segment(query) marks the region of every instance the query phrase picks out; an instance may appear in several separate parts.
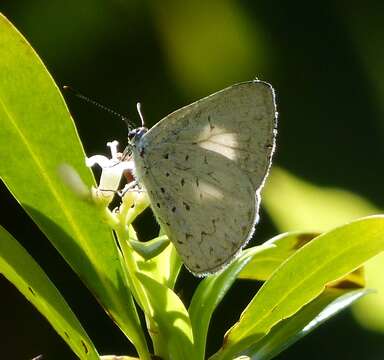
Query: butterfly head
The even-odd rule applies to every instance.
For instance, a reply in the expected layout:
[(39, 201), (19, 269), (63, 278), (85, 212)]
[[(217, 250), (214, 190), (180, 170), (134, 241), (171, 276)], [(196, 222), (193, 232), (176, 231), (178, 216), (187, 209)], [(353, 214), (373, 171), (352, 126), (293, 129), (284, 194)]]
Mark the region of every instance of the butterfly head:
[(148, 130), (146, 127), (140, 127), (129, 131), (128, 136), (129, 143), (134, 144), (138, 142), (145, 134)]

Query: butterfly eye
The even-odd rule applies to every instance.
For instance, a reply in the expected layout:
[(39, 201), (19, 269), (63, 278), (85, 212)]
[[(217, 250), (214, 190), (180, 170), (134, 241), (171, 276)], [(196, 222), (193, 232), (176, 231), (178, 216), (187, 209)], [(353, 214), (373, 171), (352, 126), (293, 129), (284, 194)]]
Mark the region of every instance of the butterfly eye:
[(138, 129), (134, 129), (130, 131), (129, 130), (128, 137), (129, 141), (133, 140), (133, 139), (136, 135), (138, 131)]

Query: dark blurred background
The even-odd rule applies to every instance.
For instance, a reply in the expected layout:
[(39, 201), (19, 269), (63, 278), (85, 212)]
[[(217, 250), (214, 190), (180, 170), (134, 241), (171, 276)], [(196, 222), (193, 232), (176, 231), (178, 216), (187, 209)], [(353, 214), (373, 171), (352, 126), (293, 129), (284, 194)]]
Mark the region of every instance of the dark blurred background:
[[(70, 85), (138, 122), (135, 103), (141, 101), (147, 125), (151, 126), (171, 111), (236, 82), (258, 78), (270, 82), (276, 90), (280, 115), (278, 143), (275, 163), (301, 178), (318, 185), (339, 187), (361, 195), (379, 209), (384, 207), (383, 177), (384, 131), (384, 4), (381, 0), (360, 2), (325, 0), (321, 2), (256, 1), (252, 0), (188, 1), (91, 0), (75, 1), (17, 0), (0, 3), (0, 9), (23, 34), (43, 60), (59, 86)], [(42, 266), (70, 304), (102, 354), (132, 354), (132, 348), (67, 265), (1, 185), (2, 225), (16, 237)], [(43, 354), (45, 359), (74, 359), (74, 355), (40, 315), (7, 281), (0, 278), (0, 358), (22, 360)], [(384, 333), (364, 329), (347, 310), (280, 355), (277, 359), (384, 359)], [(126, 128), (123, 122), (78, 99), (66, 95), (67, 101), (88, 155), (106, 152), (105, 142), (116, 139), (125, 144)], [(257, 287), (254, 283), (243, 282), (236, 285), (218, 310), (210, 330), (209, 353), (214, 352), (220, 345), (224, 330), (239, 316), (240, 310), (249, 300)], [(253, 244), (263, 242), (279, 232), (263, 209)], [(187, 304), (198, 281), (184, 271), (176, 288)], [(155, 222), (148, 210), (138, 225), (146, 239), (156, 233), (143, 232), (148, 222)]]

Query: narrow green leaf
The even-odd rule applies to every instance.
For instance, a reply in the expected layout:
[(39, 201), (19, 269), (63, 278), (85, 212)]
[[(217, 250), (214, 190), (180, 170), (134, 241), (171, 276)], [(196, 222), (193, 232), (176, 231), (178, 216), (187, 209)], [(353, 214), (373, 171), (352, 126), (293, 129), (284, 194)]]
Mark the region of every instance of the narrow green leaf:
[(98, 354), (92, 342), (74, 314), (62, 296), (44, 272), (31, 256), (26, 251), (4, 228), (0, 226), (0, 272), (28, 299), (49, 322), (56, 331), (70, 347), (77, 356), (81, 359), (99, 359)]
[(245, 250), (239, 258), (238, 258), (222, 272), (216, 275), (209, 276), (202, 280), (196, 290), (192, 298), (189, 310), (195, 341), (195, 347), (198, 354), (197, 359), (204, 359), (207, 335), (210, 321), (214, 311), (234, 282), (241, 271), (253, 258), (259, 254), (270, 249), (269, 245), (262, 245)]
[(264, 281), (269, 279), (273, 272), (287, 259), (299, 249), (318, 235), (314, 233), (298, 232), (290, 233), (281, 234), (271, 239), (263, 245), (270, 245), (263, 250), (255, 254), (250, 261), (239, 274), (238, 278), (244, 279)]
[(280, 322), (264, 337), (253, 346), (241, 353), (253, 359), (264, 360), (272, 359), (284, 350), (314, 330), (323, 323), (343, 310), (362, 297), (372, 292), (366, 289), (351, 290), (327, 288), (317, 297), (291, 317)]
[(157, 336), (157, 341), (154, 345), (155, 349), (155, 354), (164, 359), (197, 359), (190, 320), (188, 313), (178, 296), (169, 288), (159, 283), (143, 273), (137, 273), (137, 276), (146, 290), (149, 306), (149, 312), (146, 308), (146, 315), (157, 324), (157, 328), (148, 329), (150, 332), (155, 331)]
[(149, 357), (144, 336), (132, 297), (129, 291), (120, 256), (110, 229), (101, 221), (100, 210), (76, 197), (66, 186), (58, 174), (59, 167), (64, 164), (70, 164), (78, 173), (88, 187), (94, 184), (92, 173), (84, 165), (84, 152), (68, 110), (57, 87), (38, 56), (23, 37), (8, 21), (4, 16), (0, 15), (0, 139), (0, 177), (12, 194), (83, 281), (93, 292), (106, 310), (137, 348), (141, 356), (145, 359)]
[[(282, 169), (274, 168), (263, 191), (263, 205), (280, 231), (305, 230), (322, 232), (340, 224), (347, 222), (359, 217), (383, 212), (361, 196), (341, 189), (317, 186), (297, 177)], [(384, 276), (384, 254), (380, 254), (365, 265), (367, 282), (367, 286), (378, 290), (375, 294), (364, 298), (353, 306), (353, 312), (361, 325), (372, 330), (384, 332)]]
[(163, 235), (146, 242), (142, 242), (135, 240), (130, 240), (130, 243), (134, 250), (140, 254), (145, 260), (148, 260), (158, 255), (167, 247), (169, 243), (169, 238), (165, 235)]
[(274, 273), (270, 280), (265, 283), (244, 311), (239, 321), (227, 332), (223, 347), (214, 358), (219, 359), (227, 358), (250, 346), (268, 333), (274, 325), (291, 316), (321, 293), (326, 285), (352, 271), (371, 258), (384, 250), (384, 216), (373, 216), (358, 220), (323, 234), (314, 239), (299, 250), (279, 267)]

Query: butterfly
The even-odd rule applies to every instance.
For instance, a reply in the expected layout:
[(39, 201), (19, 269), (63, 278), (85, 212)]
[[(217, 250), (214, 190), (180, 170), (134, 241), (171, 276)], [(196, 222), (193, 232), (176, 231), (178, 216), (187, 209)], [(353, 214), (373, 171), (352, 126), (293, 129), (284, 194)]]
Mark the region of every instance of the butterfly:
[(274, 149), (277, 130), (277, 116), (274, 91), (271, 85), (263, 81), (255, 80), (233, 85), (184, 107), (168, 115), (149, 130), (143, 126), (129, 132), (129, 147), (134, 163), (136, 180), (147, 192), (155, 216), (164, 232), (173, 243), (188, 270), (198, 277), (214, 273), (224, 268), (236, 257), (252, 236), (259, 217), (260, 193), (269, 170)]

